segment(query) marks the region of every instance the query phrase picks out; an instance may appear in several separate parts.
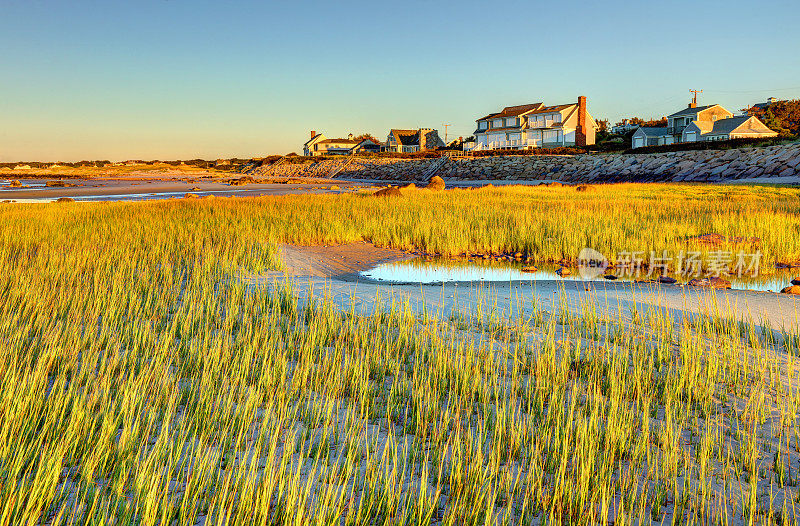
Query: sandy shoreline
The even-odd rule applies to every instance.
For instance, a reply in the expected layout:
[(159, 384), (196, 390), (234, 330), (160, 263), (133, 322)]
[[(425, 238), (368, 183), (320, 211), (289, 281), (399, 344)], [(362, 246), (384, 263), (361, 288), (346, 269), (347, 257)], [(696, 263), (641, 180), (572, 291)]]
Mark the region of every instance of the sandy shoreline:
[(308, 179), (287, 181), (266, 179), (240, 186), (230, 184), (231, 177), (223, 179), (197, 179), (185, 178), (147, 178), (129, 179), (109, 178), (73, 179), (64, 181), (68, 186), (45, 186), (53, 180), (43, 179), (18, 179), (23, 186), (16, 188), (3, 183), (7, 182), (0, 177), (0, 201), (26, 202), (35, 201), (52, 201), (63, 197), (79, 200), (136, 200), (181, 197), (188, 193), (199, 195), (240, 196), (285, 195), (295, 193), (335, 193), (349, 191), (365, 184), (348, 181), (334, 181), (323, 179)]

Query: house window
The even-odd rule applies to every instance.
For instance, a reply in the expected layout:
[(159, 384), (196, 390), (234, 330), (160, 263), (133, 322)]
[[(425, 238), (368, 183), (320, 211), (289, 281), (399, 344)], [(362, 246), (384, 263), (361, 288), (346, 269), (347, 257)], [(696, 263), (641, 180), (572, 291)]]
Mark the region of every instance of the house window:
[(497, 128), (502, 127), (503, 120), (501, 119), (495, 119), (492, 124), (492, 126)]
[(516, 118), (507, 118), (505, 123), (507, 127), (518, 126), (518, 119)]
[(487, 129), (488, 122), (484, 121), (480, 121), (479, 124), (478, 129), (483, 130)]

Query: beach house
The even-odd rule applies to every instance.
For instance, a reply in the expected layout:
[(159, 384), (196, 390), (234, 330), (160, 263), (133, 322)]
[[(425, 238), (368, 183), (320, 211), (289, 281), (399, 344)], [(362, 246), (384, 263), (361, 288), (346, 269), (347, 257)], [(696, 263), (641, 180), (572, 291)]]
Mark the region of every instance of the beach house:
[(324, 134), (311, 131), (311, 137), (303, 146), (303, 156), (310, 156), (333, 155), (347, 155), (362, 152), (377, 152), (381, 146), (368, 139), (363, 140), (355, 139), (352, 134), (345, 138), (335, 138), (329, 139), (324, 136)]
[(507, 149), (525, 149), (542, 147), (583, 146), (594, 144), (597, 124), (592, 116), (587, 112), (587, 98), (581, 95), (576, 103), (547, 106), (542, 102), (506, 107), (499, 112), (489, 114), (477, 120), (477, 127), (474, 133), (475, 141), (465, 145), (465, 149), (478, 150)]
[(737, 116), (718, 104), (698, 106), (693, 102), (684, 109), (667, 116), (667, 127), (641, 127), (635, 131), (632, 137), (632, 147), (636, 148), (686, 142), (722, 140), (751, 137), (774, 137), (778, 134), (771, 130), (756, 117), (744, 116)]
[(444, 141), (440, 138), (437, 130), (430, 128), (421, 128), (417, 129), (390, 129), (385, 146), (385, 151), (392, 152), (407, 153), (430, 150), (434, 150), (445, 146)]

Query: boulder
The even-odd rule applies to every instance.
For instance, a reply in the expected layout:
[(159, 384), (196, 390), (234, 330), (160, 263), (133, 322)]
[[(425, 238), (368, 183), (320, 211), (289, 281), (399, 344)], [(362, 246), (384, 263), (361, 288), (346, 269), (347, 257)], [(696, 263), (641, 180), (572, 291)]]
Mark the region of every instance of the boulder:
[(389, 186), (391, 187), (384, 188), (377, 191), (372, 196), (381, 197), (393, 197), (402, 195), (399, 188), (394, 186)]
[(200, 196), (198, 194), (190, 193), (186, 193), (184, 196), (185, 199), (198, 199)]
[(230, 185), (233, 186), (241, 186), (256, 182), (255, 181), (253, 177), (248, 176), (244, 176), (237, 179), (234, 179), (230, 181)]
[(445, 189), (445, 181), (441, 177), (437, 176), (433, 176), (427, 184), (425, 188), (431, 190), (440, 191)]
[(658, 281), (659, 282), (665, 284), (674, 284), (678, 281), (676, 279), (668, 276), (659, 276)]
[(526, 273), (533, 273), (538, 271), (538, 268), (534, 266), (526, 266), (521, 269), (521, 272)]
[(57, 203), (73, 202), (76, 201), (72, 198), (66, 197), (61, 197), (56, 200)]
[(694, 287), (706, 287), (718, 289), (731, 289), (731, 283), (727, 280), (720, 277), (708, 277), (706, 278), (697, 278), (690, 280), (687, 284)]
[(567, 268), (563, 267), (560, 267), (556, 272), (556, 274), (562, 277), (568, 276), (572, 274), (571, 270)]
[(800, 295), (800, 285), (792, 285), (792, 286), (782, 289), (781, 293), (785, 294), (796, 295)]
[(10, 187), (19, 187), (23, 186), (21, 182), (18, 180), (11, 180), (9, 184)]
[(796, 277), (791, 281), (791, 285), (793, 285), (800, 286), (800, 277)]
[(604, 279), (609, 280), (616, 280), (619, 278), (615, 275), (611, 274), (607, 274), (603, 276)]
[(596, 191), (596, 187), (595, 187), (591, 185), (579, 185), (574, 189), (579, 192), (583, 192)]

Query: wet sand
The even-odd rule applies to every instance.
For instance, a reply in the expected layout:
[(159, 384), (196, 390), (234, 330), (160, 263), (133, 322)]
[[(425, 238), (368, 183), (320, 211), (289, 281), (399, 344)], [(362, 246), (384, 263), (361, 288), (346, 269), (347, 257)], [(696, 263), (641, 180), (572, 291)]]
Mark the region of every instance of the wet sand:
[(396, 284), (375, 282), (358, 277), (358, 272), (372, 268), (381, 263), (403, 260), (414, 256), (401, 251), (376, 247), (368, 243), (356, 243), (334, 247), (310, 247), (282, 246), (285, 270), (255, 275), (243, 275), (242, 279), (254, 286), (274, 286), (289, 282), (301, 301), (328, 299), (344, 311), (353, 308), (361, 314), (370, 314), (378, 307), (384, 307), (400, 301), (409, 305), (414, 311), (448, 317), (458, 312), (473, 311), (479, 305), (486, 310), (493, 310), (503, 317), (533, 314), (534, 307), (552, 312), (565, 307), (578, 314), (585, 306), (594, 307), (599, 314), (634, 323), (633, 312), (644, 314), (654, 309), (670, 314), (675, 322), (701, 314), (713, 314), (736, 319), (751, 319), (760, 325), (766, 324), (775, 329), (800, 331), (800, 297), (777, 293), (742, 290), (723, 290), (673, 285), (555, 280), (478, 283), (474, 282), (435, 284)]
[(230, 184), (230, 178), (203, 178), (195, 179), (183, 177), (184, 178), (111, 178), (71, 179), (62, 181), (68, 186), (46, 186), (48, 182), (52, 184), (53, 179), (19, 179), (23, 187), (12, 187), (7, 184), (7, 180), (0, 179), (0, 201), (25, 202), (46, 202), (65, 197), (80, 201), (101, 201), (118, 200), (123, 201), (160, 199), (182, 197), (186, 194), (226, 196), (243, 196), (282, 195), (302, 193), (331, 193), (348, 192), (365, 185), (348, 181), (334, 181), (322, 179), (273, 180), (266, 179), (240, 186)]

